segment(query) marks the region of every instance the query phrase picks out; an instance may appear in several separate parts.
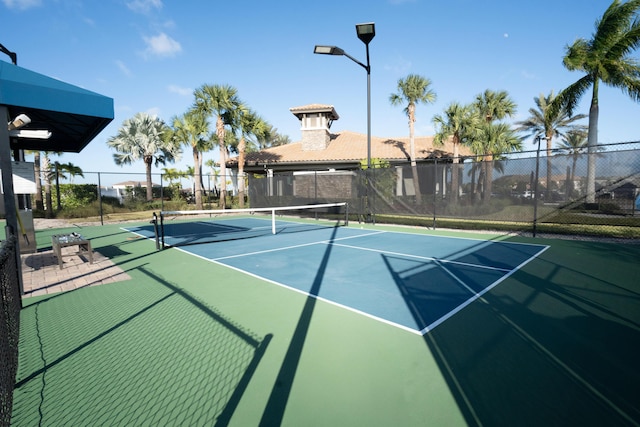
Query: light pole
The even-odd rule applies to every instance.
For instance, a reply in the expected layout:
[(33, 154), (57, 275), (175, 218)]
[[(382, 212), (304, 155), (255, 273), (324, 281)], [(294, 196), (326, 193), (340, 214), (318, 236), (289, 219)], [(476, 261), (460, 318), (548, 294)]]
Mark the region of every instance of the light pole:
[(4, 53), (9, 56), (13, 64), (13, 65), (17, 65), (17, 54), (7, 49), (4, 45), (0, 44), (0, 52)]
[(371, 23), (356, 24), (356, 31), (358, 38), (366, 45), (366, 65), (356, 59), (337, 46), (330, 46), (316, 45), (314, 49), (314, 54), (339, 55), (345, 56), (365, 69), (367, 73), (367, 169), (371, 168), (371, 101), (370, 78), (370, 72), (371, 70), (369, 56), (369, 44), (375, 36), (375, 25), (372, 21)]

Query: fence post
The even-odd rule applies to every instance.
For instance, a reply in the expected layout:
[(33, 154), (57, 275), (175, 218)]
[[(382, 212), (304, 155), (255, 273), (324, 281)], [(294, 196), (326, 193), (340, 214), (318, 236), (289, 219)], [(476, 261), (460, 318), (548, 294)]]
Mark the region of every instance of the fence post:
[(98, 177), (98, 193), (99, 209), (99, 213), (101, 225), (104, 225), (103, 216), (103, 210), (101, 192), (101, 176), (100, 172), (97, 173)]
[(371, 202), (371, 209), (370, 207), (371, 215), (371, 220), (373, 225), (375, 225), (376, 221), (376, 211), (375, 207), (376, 203), (376, 192), (373, 187), (374, 183), (378, 181), (376, 181), (375, 171), (375, 167), (372, 166), (372, 178), (369, 186), (371, 190), (370, 195), (371, 199), (370, 204)]
[(160, 193), (161, 207), (161, 211), (165, 210), (164, 209), (164, 188), (163, 179), (163, 175), (161, 172), (160, 177)]
[(433, 225), (432, 227), (434, 231), (436, 228), (436, 215), (437, 193), (437, 182), (438, 178), (437, 163), (437, 159), (434, 159), (434, 173), (433, 190), (434, 194), (433, 203), (434, 204), (433, 209)]

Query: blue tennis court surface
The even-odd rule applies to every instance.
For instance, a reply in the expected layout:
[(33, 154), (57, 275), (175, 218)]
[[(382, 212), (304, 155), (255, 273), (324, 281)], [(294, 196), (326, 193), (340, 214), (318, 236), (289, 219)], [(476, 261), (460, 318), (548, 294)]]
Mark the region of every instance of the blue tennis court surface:
[[(415, 333), (424, 334), (455, 314), (547, 249), (548, 246), (436, 236), (345, 227), (319, 227), (300, 233), (267, 234), (260, 237), (186, 246), (179, 249), (213, 262), (219, 263), (281, 286), (289, 288)], [(154, 230), (149, 226), (128, 228), (132, 232), (151, 238)]]

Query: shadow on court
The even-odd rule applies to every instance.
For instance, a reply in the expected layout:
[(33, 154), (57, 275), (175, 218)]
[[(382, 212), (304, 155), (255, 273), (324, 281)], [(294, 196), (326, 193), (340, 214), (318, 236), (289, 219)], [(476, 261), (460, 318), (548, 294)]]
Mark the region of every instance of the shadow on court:
[(80, 423), (87, 425), (139, 425), (144, 424), (227, 425), (243, 395), (271, 339), (271, 335), (260, 337), (240, 326), (217, 310), (204, 304), (179, 287), (146, 269), (144, 264), (134, 269), (146, 278), (137, 283), (127, 282), (93, 288), (88, 292), (81, 290), (67, 292), (29, 304), (23, 308), (19, 373), (17, 378), (12, 421), (13, 425), (64, 425)]
[[(326, 249), (310, 290), (290, 343), (277, 376), (276, 381), (271, 391), (265, 410), (261, 419), (260, 426), (277, 426), (281, 425), (284, 414), (307, 335), (317, 300), (316, 295), (318, 295), (325, 275), (333, 245), (326, 245)], [(339, 227), (334, 227), (330, 240), (334, 240)]]
[[(549, 250), (505, 281), (424, 336), (425, 343), (434, 357), (469, 425), (579, 425), (640, 425), (640, 410), (637, 404), (637, 386), (640, 382), (637, 354), (640, 350), (640, 293), (635, 285), (639, 272), (640, 247), (554, 241)], [(416, 320), (424, 315), (415, 302), (416, 293), (406, 272), (392, 271), (393, 276)], [(421, 295), (422, 298), (439, 298), (439, 295)], [(617, 258), (610, 255), (617, 252), (623, 255)]]

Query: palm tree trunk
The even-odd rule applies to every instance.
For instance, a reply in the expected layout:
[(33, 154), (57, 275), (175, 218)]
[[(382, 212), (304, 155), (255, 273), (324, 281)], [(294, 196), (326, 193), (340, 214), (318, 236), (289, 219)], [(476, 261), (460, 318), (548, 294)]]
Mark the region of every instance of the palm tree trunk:
[(453, 145), (453, 157), (452, 180), (452, 199), (455, 203), (457, 201), (459, 194), (459, 144), (457, 141), (457, 137), (454, 136)]
[(52, 198), (51, 183), (49, 179), (47, 179), (45, 183), (45, 196), (46, 206), (45, 217), (48, 218), (52, 218), (53, 216), (53, 207)]
[(578, 156), (579, 155), (575, 154), (571, 157), (573, 157), (572, 163), (571, 178), (570, 188), (571, 190), (569, 196), (571, 200), (572, 197), (574, 192), (575, 186), (575, 174), (578, 158)]
[(148, 156), (144, 158), (146, 173), (146, 199), (149, 203), (153, 200), (152, 185), (152, 177), (151, 173), (152, 161), (152, 157)]
[(222, 117), (218, 116), (216, 123), (216, 131), (218, 138), (219, 143), (220, 161), (221, 189), (220, 187), (220, 209), (226, 209), (226, 150), (224, 142), (225, 132), (224, 127), (224, 123)]
[(547, 135), (547, 148), (546, 153), (547, 151), (546, 168), (546, 190), (544, 200), (551, 201), (551, 193), (552, 171), (552, 160), (551, 156), (552, 152), (552, 136)]
[(471, 170), (471, 186), (469, 194), (470, 196), (471, 203), (475, 203), (476, 183), (476, 176), (477, 164), (477, 159), (473, 161), (476, 162), (476, 164), (473, 164)]
[(594, 93), (591, 104), (589, 115), (588, 146), (588, 152), (586, 200), (587, 203), (595, 203), (596, 160), (597, 146), (598, 142), (597, 137), (599, 109), (597, 95), (597, 80), (594, 84)]
[(203, 209), (202, 196), (202, 187), (201, 170), (199, 166), (200, 160), (200, 155), (198, 150), (194, 148), (193, 150), (194, 170), (194, 187), (195, 197), (196, 209), (201, 210)]
[(35, 205), (36, 209), (40, 211), (44, 211), (43, 194), (42, 182), (41, 175), (41, 159), (39, 151), (34, 151), (34, 172), (36, 183)]
[(409, 113), (410, 142), (410, 161), (415, 194), (416, 202), (417, 204), (421, 204), (422, 200), (421, 195), (419, 181), (419, 177), (416, 160), (415, 151), (414, 131), (415, 113), (414, 115), (415, 106), (410, 105), (409, 108), (410, 112)]
[(486, 202), (490, 200), (492, 191), (492, 180), (494, 163), (494, 159), (493, 155), (488, 155), (485, 161), (485, 184), (483, 187), (483, 200)]

